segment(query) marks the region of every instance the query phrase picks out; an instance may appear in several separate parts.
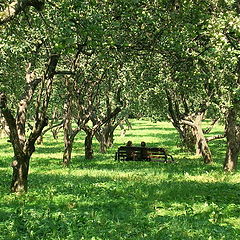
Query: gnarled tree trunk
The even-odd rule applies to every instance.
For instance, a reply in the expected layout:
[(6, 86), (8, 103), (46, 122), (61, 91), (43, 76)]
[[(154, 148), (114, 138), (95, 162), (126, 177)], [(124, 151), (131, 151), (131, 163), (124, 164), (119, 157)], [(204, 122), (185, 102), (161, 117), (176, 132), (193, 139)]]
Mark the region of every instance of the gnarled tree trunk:
[(72, 130), (71, 121), (70, 117), (69, 119), (65, 119), (64, 124), (64, 146), (63, 161), (63, 165), (65, 166), (69, 166), (71, 161), (72, 152), (74, 140), (76, 135), (77, 135), (80, 130), (81, 129), (77, 128), (74, 130)]
[(204, 163), (212, 163), (212, 156), (206, 138), (205, 138), (201, 124), (207, 108), (203, 106), (201, 111), (191, 114), (186, 100), (183, 96), (181, 96), (182, 104), (184, 110), (185, 111), (181, 113), (179, 103), (176, 96), (171, 96), (174, 95), (170, 91), (166, 89), (166, 95), (168, 102), (169, 117), (173, 125), (179, 133), (181, 139), (184, 144), (187, 148), (189, 150), (193, 152), (194, 151), (196, 155), (200, 154), (202, 155)]
[[(92, 128), (85, 124), (82, 127), (86, 134), (85, 141), (85, 158), (88, 159), (92, 159), (93, 157), (93, 153), (92, 142), (93, 138), (95, 135), (101, 128), (104, 124), (109, 122), (112, 118), (116, 117), (117, 115), (121, 110), (121, 108), (120, 107), (116, 107), (113, 111), (108, 114), (107, 115), (106, 117), (101, 120), (96, 117), (94, 113), (91, 115), (93, 126)], [(96, 119), (93, 118), (95, 117)]]
[(13, 172), (12, 177), (11, 188), (11, 192), (16, 192), (20, 193), (23, 192), (27, 192), (28, 186), (28, 178), (29, 168), (30, 156), (29, 156), (25, 154), (22, 154), (15, 156), (15, 160), (12, 163)]
[(186, 126), (191, 128), (189, 132), (188, 132), (192, 141), (192, 147), (194, 144), (195, 153), (198, 155), (202, 155), (204, 163), (206, 163), (207, 164), (212, 162), (212, 157), (211, 152), (208, 145), (207, 141), (203, 133), (203, 130), (201, 124), (203, 116), (203, 115), (204, 114), (200, 113), (195, 116), (189, 117), (188, 120), (182, 120), (181, 123), (186, 125)]
[(233, 106), (229, 111), (228, 113), (226, 127), (226, 128), (227, 148), (226, 153), (224, 165), (224, 170), (227, 171), (233, 171), (237, 169), (237, 162), (240, 150), (240, 126), (237, 125), (237, 113)]
[(2, 138), (8, 136), (9, 136), (9, 129), (5, 120), (3, 117), (2, 118), (0, 114), (0, 138)]
[[(49, 56), (49, 61), (47, 65), (46, 64), (47, 69), (44, 73), (42, 77), (36, 78), (35, 74), (31, 70), (32, 62), (27, 66), (25, 91), (23, 95), (18, 104), (17, 111), (17, 115), (18, 116), (14, 117), (7, 105), (7, 98), (4, 93), (0, 93), (0, 108), (3, 115), (8, 125), (9, 129), (9, 133), (10, 141), (12, 145), (14, 152), (14, 160), (12, 164), (13, 170), (12, 180), (11, 187), (11, 191), (20, 193), (21, 192), (26, 192), (28, 187), (28, 176), (29, 164), (30, 158), (35, 150), (35, 143), (42, 132), (44, 127), (48, 125), (48, 120), (46, 115), (48, 106), (50, 99), (52, 87), (52, 83), (59, 57), (59, 55), (52, 54), (54, 55)], [(35, 90), (39, 83), (41, 83), (40, 91), (38, 96), (34, 125), (28, 137), (26, 135), (26, 122), (27, 112), (28, 106), (32, 99), (34, 94)]]
[(107, 149), (111, 147), (113, 143), (114, 139), (114, 131), (116, 128), (116, 126), (112, 126), (111, 124), (107, 123), (107, 124), (103, 126), (100, 130), (96, 132), (95, 136), (98, 141), (100, 144), (100, 150), (102, 153), (106, 153)]

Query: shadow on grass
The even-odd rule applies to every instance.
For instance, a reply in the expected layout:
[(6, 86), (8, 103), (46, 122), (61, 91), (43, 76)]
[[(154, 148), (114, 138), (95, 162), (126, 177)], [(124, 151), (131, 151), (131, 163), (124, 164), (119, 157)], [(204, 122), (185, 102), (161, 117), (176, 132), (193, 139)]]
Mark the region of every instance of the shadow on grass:
[[(35, 170), (29, 175), (29, 193), (22, 196), (7, 195), (12, 174), (6, 169), (0, 171), (0, 196), (4, 196), (0, 202), (0, 231), (5, 240), (26, 239), (99, 239), (113, 240), (128, 239), (135, 240), (146, 239), (150, 240), (163, 239), (215, 239), (240, 239), (239, 230), (233, 227), (232, 218), (238, 218), (240, 213), (239, 202), (239, 185), (221, 181), (215, 182), (206, 182), (187, 180), (186, 173), (190, 176), (198, 175), (203, 179), (205, 175), (218, 174), (222, 170), (219, 162), (223, 159), (225, 142), (221, 140), (211, 142), (210, 146), (218, 163), (211, 165), (204, 165), (200, 159), (191, 159), (188, 154), (184, 157), (181, 149), (176, 146), (178, 136), (173, 128), (161, 128), (144, 122), (137, 125), (128, 137), (139, 143), (145, 139), (142, 134), (134, 135), (134, 130), (140, 131), (139, 126), (152, 131), (159, 130), (169, 131), (169, 133), (149, 133), (149, 137), (153, 136), (159, 138), (160, 146), (168, 149), (170, 154), (176, 155), (177, 164), (170, 164), (147, 162), (114, 162), (114, 154), (123, 143), (116, 142), (106, 155), (98, 153), (98, 144), (94, 142), (95, 160), (84, 160), (82, 136), (78, 137), (74, 145), (74, 151), (78, 153), (72, 159), (72, 165), (67, 171), (61, 169), (60, 160), (52, 154), (62, 152), (63, 144), (50, 138), (46, 138), (43, 145), (37, 146), (30, 166)], [(4, 159), (0, 163), (3, 168), (8, 167), (8, 160)], [(4, 143), (0, 145), (7, 149), (12, 146)], [(229, 219), (229, 223), (223, 222), (225, 218)], [(154, 148), (159, 143), (151, 143)], [(56, 169), (60, 174), (52, 174)], [(201, 206), (196, 210), (196, 205)]]
[(211, 182), (185, 181), (187, 180), (180, 181), (176, 181), (170, 174), (166, 180), (160, 180), (158, 184), (153, 184), (150, 179), (146, 182), (140, 181), (141, 177), (139, 175), (127, 177), (122, 177), (119, 175), (119, 171), (112, 172), (112, 177), (106, 176), (101, 176), (101, 171), (99, 176), (91, 176), (91, 170), (80, 176), (75, 176), (71, 175), (71, 169), (68, 176), (63, 176), (52, 174), (37, 174), (35, 173), (31, 174), (29, 182), (31, 189), (38, 189), (40, 185), (47, 195), (49, 190), (54, 188), (53, 193), (67, 195), (72, 195), (81, 197), (85, 196), (91, 199), (106, 201), (102, 199), (103, 194), (109, 199), (119, 198), (128, 200), (140, 200), (144, 205), (144, 201), (153, 201), (160, 199), (167, 204), (176, 202), (181, 203), (211, 202), (230, 204), (239, 204), (240, 191), (239, 190), (240, 184), (234, 184), (223, 182)]
[[(114, 173), (112, 177), (102, 176), (91, 176), (91, 171), (87, 174), (79, 176), (70, 175), (64, 176), (53, 174), (30, 174), (30, 187), (34, 190), (25, 195), (17, 197), (11, 201), (2, 203), (0, 214), (0, 221), (9, 223), (8, 230), (23, 238), (34, 239), (63, 239), (67, 237), (74, 239), (97, 237), (101, 239), (145, 239), (146, 235), (148, 239), (194, 239), (205, 239), (211, 235), (215, 239), (237, 239), (239, 232), (230, 225), (220, 226), (222, 220), (213, 214), (221, 211), (221, 218), (228, 217), (239, 217), (239, 211), (228, 211), (224, 208), (230, 204), (239, 204), (239, 186), (227, 183), (201, 183), (193, 181), (181, 181), (175, 182), (170, 179), (163, 180), (158, 183), (145, 182), (133, 177), (123, 178)], [(196, 211), (193, 206), (199, 204), (207, 203), (208, 207), (203, 211)]]

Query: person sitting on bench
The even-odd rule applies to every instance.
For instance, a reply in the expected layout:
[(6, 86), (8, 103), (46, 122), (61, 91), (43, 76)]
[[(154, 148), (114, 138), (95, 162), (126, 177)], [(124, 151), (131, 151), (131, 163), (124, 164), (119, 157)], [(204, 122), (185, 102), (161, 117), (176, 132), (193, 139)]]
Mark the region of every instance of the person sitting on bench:
[(132, 141), (128, 141), (126, 145), (128, 147), (130, 147), (126, 149), (126, 159), (127, 161), (136, 160), (136, 155), (134, 151), (133, 149), (132, 151), (131, 147), (134, 145), (132, 145)]
[(141, 160), (146, 161), (150, 161), (151, 159), (148, 153), (148, 151), (146, 147), (146, 143), (145, 142), (141, 142), (141, 149), (140, 156)]

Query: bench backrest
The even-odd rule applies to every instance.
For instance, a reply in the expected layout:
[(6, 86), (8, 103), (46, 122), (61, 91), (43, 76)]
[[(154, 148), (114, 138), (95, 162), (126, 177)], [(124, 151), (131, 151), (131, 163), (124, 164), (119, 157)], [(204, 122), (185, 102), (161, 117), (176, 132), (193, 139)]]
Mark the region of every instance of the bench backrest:
[(133, 153), (135, 157), (133, 158), (136, 160), (142, 160), (142, 158), (149, 157), (147, 158), (153, 159), (157, 159), (162, 158), (165, 160), (167, 159), (167, 155), (166, 154), (165, 149), (161, 148), (151, 147), (136, 147), (122, 146), (118, 148), (118, 152), (116, 154), (116, 160), (127, 160), (129, 153)]

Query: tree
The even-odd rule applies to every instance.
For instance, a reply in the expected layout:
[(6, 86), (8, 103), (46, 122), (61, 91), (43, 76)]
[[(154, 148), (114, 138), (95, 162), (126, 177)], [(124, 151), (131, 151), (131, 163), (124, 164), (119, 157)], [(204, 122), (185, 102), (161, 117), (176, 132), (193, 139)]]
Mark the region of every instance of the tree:
[(213, 11), (216, 14), (213, 14), (208, 26), (208, 35), (210, 36), (213, 46), (212, 48), (214, 52), (216, 65), (215, 72), (219, 72), (218, 85), (219, 83), (218, 90), (219, 94), (218, 97), (218, 104), (222, 106), (225, 123), (225, 128), (227, 143), (225, 160), (223, 167), (225, 171), (234, 171), (237, 167), (237, 161), (240, 149), (239, 140), (239, 100), (239, 88), (240, 84), (239, 75), (240, 70), (239, 51), (239, 24), (240, 20), (239, 16), (240, 10), (239, 0), (229, 2), (227, 1), (221, 1), (217, 2)]
[[(30, 157), (35, 150), (34, 146), (37, 139), (41, 134), (44, 128), (47, 124), (47, 108), (49, 103), (52, 85), (52, 81), (59, 57), (60, 55), (52, 54), (49, 58), (46, 71), (41, 78), (36, 77), (34, 73), (30, 71), (31, 63), (28, 67), (26, 77), (25, 93), (23, 95), (18, 104), (16, 117), (14, 117), (7, 105), (7, 98), (5, 94), (1, 92), (0, 101), (0, 108), (3, 115), (9, 127), (10, 133), (10, 140), (12, 144), (14, 151), (14, 160), (12, 164), (13, 170), (13, 174), (11, 186), (11, 190), (14, 192), (20, 192), (27, 191), (27, 183)], [(33, 95), (37, 87), (41, 83), (40, 93), (38, 98), (34, 125), (33, 129), (29, 135), (29, 137), (26, 136), (26, 125), (27, 109), (30, 103), (33, 98)]]
[[(227, 147), (225, 159), (224, 164), (224, 171), (233, 171), (237, 169), (237, 162), (240, 150), (240, 123), (239, 125), (240, 110), (239, 106), (240, 102), (240, 65), (239, 46), (238, 48), (240, 38), (239, 37), (240, 29), (233, 26), (232, 25), (226, 34), (226, 36), (233, 49), (233, 50), (237, 51), (236, 54), (237, 61), (236, 62), (235, 76), (233, 76), (233, 84), (231, 89), (230, 87), (230, 93), (231, 103), (228, 110), (227, 114), (226, 123), (226, 129)], [(235, 8), (236, 17), (235, 21), (240, 22), (240, 1), (236, 0), (234, 8)]]
[[(91, 120), (94, 125), (101, 121), (99, 117), (105, 115), (107, 120), (98, 128), (95, 134), (95, 136), (99, 142), (100, 144), (100, 150), (103, 154), (104, 153), (113, 145), (114, 137), (114, 132), (115, 130), (119, 125), (122, 119), (121, 113), (124, 109), (123, 102), (121, 98), (121, 87), (116, 88), (110, 79), (109, 81), (108, 79), (108, 87), (103, 89), (109, 93), (105, 96), (101, 96), (102, 102), (102, 106), (103, 110), (99, 111), (99, 107), (97, 110), (95, 107), (95, 112), (92, 113), (90, 117)], [(113, 109), (116, 108), (115, 110), (119, 108), (119, 111), (116, 111), (114, 115), (113, 113)], [(113, 90), (113, 96), (111, 96), (112, 91), (110, 90)], [(117, 82), (116, 80), (115, 78), (115, 82)]]
[[(1, 67), (1, 72), (3, 76), (3, 84), (1, 84), (0, 110), (8, 125), (10, 141), (12, 145), (14, 153), (14, 159), (12, 163), (13, 171), (11, 187), (11, 192), (25, 192), (28, 188), (28, 174), (30, 158), (35, 150), (35, 143), (37, 139), (42, 133), (44, 128), (48, 122), (47, 112), (52, 90), (53, 79), (56, 72), (56, 68), (60, 57), (58, 50), (47, 41), (49, 40), (44, 28), (39, 28), (39, 24), (43, 22), (40, 16), (33, 17), (27, 21), (19, 15), (19, 23), (17, 24), (12, 20), (5, 29), (1, 28), (2, 33), (1, 37), (2, 43), (1, 52), (3, 57)], [(8, 21), (14, 17), (27, 6), (43, 1), (18, 1), (11, 11), (16, 10), (10, 17), (4, 20)], [(16, 71), (12, 72), (13, 68)]]

